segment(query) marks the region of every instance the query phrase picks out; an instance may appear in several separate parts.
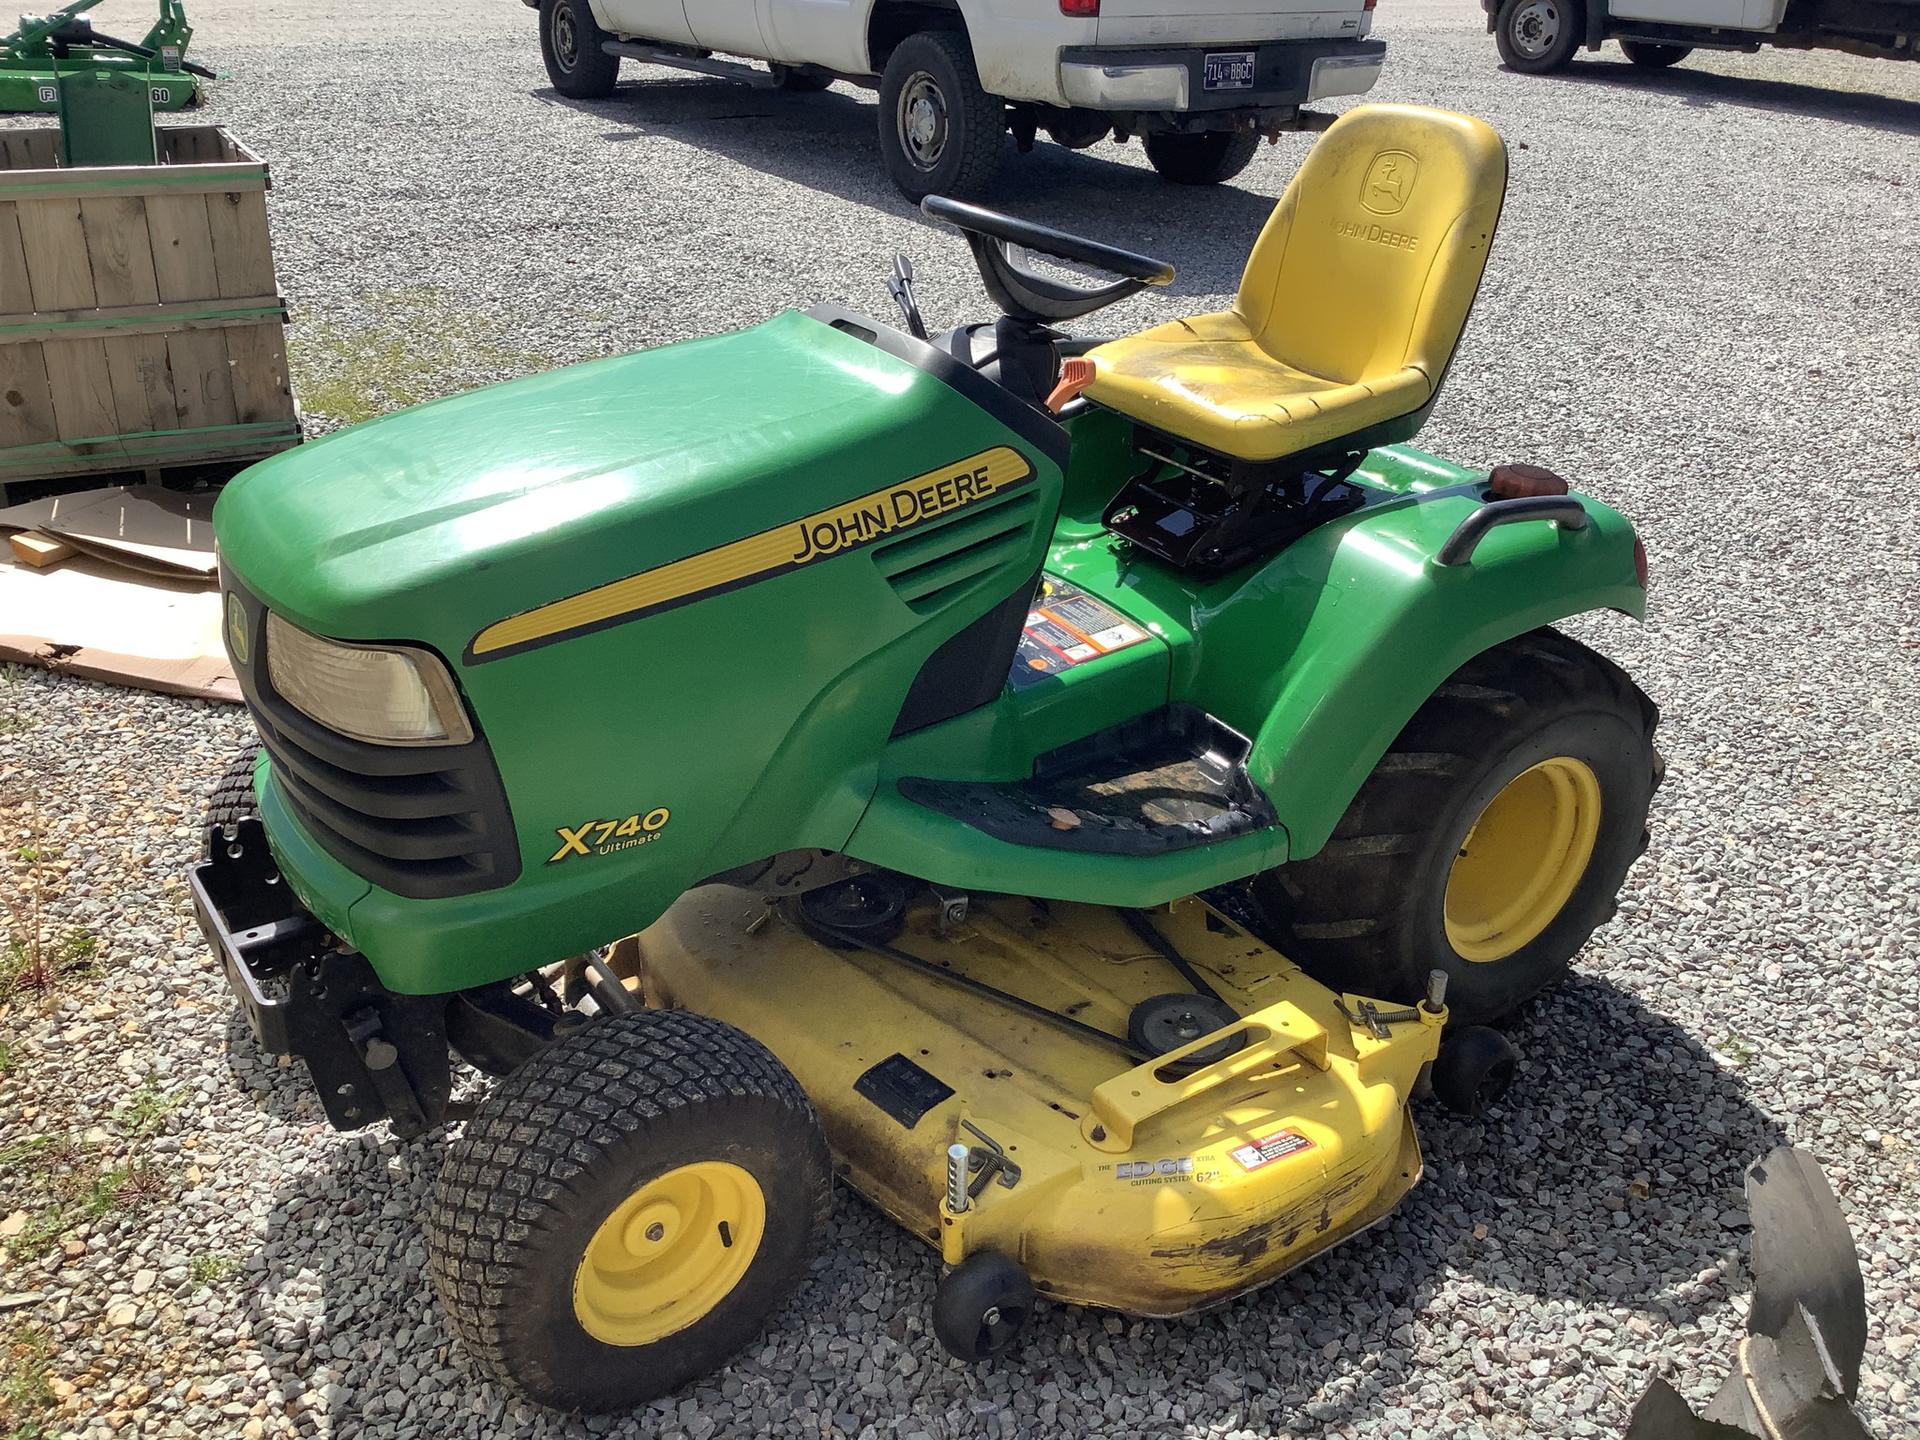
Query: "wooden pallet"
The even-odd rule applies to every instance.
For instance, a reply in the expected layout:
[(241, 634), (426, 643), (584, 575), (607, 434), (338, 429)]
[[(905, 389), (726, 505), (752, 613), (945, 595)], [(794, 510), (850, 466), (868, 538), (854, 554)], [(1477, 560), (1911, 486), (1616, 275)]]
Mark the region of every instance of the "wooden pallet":
[(59, 168), (56, 129), (0, 132), (0, 482), (242, 460), (284, 449), (301, 439), (284, 346), (285, 304), (278, 293), (265, 207), (267, 165), (220, 126), (161, 128), (162, 163), (154, 166)]

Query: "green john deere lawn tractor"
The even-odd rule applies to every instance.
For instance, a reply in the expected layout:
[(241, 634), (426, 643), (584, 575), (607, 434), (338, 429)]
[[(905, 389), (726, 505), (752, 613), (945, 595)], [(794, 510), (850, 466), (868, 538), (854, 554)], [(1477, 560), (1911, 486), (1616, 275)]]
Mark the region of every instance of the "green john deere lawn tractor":
[(1388, 1215), (1421, 1173), (1409, 1100), (1423, 1092), (1469, 1114), (1501, 1094), (1515, 1061), (1491, 1022), (1564, 974), (1646, 844), (1656, 708), (1616, 666), (1549, 627), (1595, 608), (1642, 613), (1645, 557), (1622, 516), (1525, 463), (1477, 474), (1406, 447), (1438, 395), (1492, 243), (1507, 179), (1502, 143), (1475, 119), (1379, 105), (1347, 114), (1315, 146), (1255, 245), (1234, 308), (1094, 345), (1057, 328), (1174, 273), (1167, 264), (935, 196), (924, 209), (963, 230), (1002, 318), (928, 336), (904, 260), (894, 274), (898, 326), (827, 304), (722, 336), (572, 367), (374, 421), (254, 466), (216, 508), (230, 651), (262, 741), (221, 784), (193, 888), (202, 923), (261, 1042), (304, 1060), (331, 1123), (414, 1135), (453, 1117), (454, 1059), (500, 1078), (452, 1145), (426, 1221), (434, 1282), (455, 1328), (488, 1371), (551, 1405), (612, 1410), (679, 1386), (746, 1344), (804, 1272), (838, 1174), (942, 1254), (932, 1328), (955, 1356), (982, 1360), (1008, 1345), (1041, 1298), (1174, 1316), (1252, 1288)]

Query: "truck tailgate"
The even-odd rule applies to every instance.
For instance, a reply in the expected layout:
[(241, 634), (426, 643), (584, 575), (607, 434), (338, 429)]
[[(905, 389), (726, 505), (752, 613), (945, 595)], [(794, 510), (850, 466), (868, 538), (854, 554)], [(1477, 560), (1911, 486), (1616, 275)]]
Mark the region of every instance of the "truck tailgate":
[(1351, 37), (1365, 33), (1363, 0), (1203, 0), (1183, 6), (1178, 0), (1101, 0), (1095, 43), (1102, 45), (1149, 45), (1165, 47), (1287, 39)]

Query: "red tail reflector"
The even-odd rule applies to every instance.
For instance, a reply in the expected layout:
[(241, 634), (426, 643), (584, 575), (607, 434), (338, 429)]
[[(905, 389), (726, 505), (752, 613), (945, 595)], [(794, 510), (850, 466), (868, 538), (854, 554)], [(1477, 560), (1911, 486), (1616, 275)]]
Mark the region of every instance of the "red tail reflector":
[(1063, 15), (1073, 17), (1098, 17), (1100, 10), (1100, 0), (1059, 0), (1059, 9)]
[(1636, 533), (1633, 549), (1633, 558), (1637, 580), (1643, 591), (1648, 588), (1648, 557), (1643, 543)]
[(1376, 8), (1377, 0), (1364, 0), (1363, 7), (1363, 11), (1370, 12)]

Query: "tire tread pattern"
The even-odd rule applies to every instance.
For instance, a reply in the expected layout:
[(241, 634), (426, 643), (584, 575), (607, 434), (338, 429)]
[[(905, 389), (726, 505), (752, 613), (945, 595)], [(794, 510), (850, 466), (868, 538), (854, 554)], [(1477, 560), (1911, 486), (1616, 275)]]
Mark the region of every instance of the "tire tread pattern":
[[(700, 1111), (700, 1124), (725, 1129), (730, 1113), (771, 1105), (818, 1148), (818, 1184), (809, 1221), (810, 1253), (825, 1231), (831, 1202), (830, 1168), (814, 1108), (792, 1074), (759, 1042), (720, 1020), (690, 1012), (650, 1011), (608, 1018), (541, 1053), (495, 1088), (451, 1151), (434, 1185), (426, 1222), (429, 1276), (455, 1329), (482, 1368), (503, 1384), (550, 1394), (567, 1387), (570, 1376), (523, 1376), (518, 1339), (527, 1311), (516, 1302), (555, 1261), (541, 1242), (578, 1211), (580, 1181), (624, 1141), (679, 1112)], [(778, 1298), (783, 1300), (802, 1277), (795, 1273)]]
[[(948, 146), (960, 145), (960, 165), (936, 192), (957, 198), (977, 198), (986, 192), (1000, 165), (1006, 128), (1005, 105), (983, 89), (970, 45), (963, 33), (945, 28), (918, 32), (900, 43), (888, 61), (887, 70), (892, 72), (895, 57), (922, 43), (940, 51), (959, 79), (960, 93), (952, 98), (957, 114), (950, 109)], [(893, 151), (901, 144), (895, 133), (897, 98), (883, 78), (879, 119), (882, 149), (900, 187), (917, 200), (930, 191), (912, 194), (919, 175), (901, 153), (896, 166)]]
[[(253, 788), (253, 774), (261, 746), (256, 739), (242, 747), (231, 760), (216, 781), (209, 795), (203, 814), (203, 828), (229, 824), (256, 812), (256, 800)], [(203, 838), (203, 859), (210, 855), (210, 841)]]
[[(1474, 767), (1489, 735), (1530, 729), (1535, 716), (1581, 706), (1637, 718), (1650, 754), (1654, 787), (1663, 775), (1652, 742), (1659, 711), (1618, 665), (1557, 631), (1542, 628), (1494, 647), (1463, 664), (1416, 712), (1362, 786), (1325, 846), (1311, 856), (1287, 863), (1259, 878), (1268, 895), (1259, 905), (1284, 950), (1320, 977), (1338, 983), (1361, 983), (1381, 973), (1417, 901), (1400, 858), (1425, 846), (1428, 820), (1439, 811), (1460, 776)], [(1580, 945), (1612, 915), (1611, 898), (1579, 937)]]

